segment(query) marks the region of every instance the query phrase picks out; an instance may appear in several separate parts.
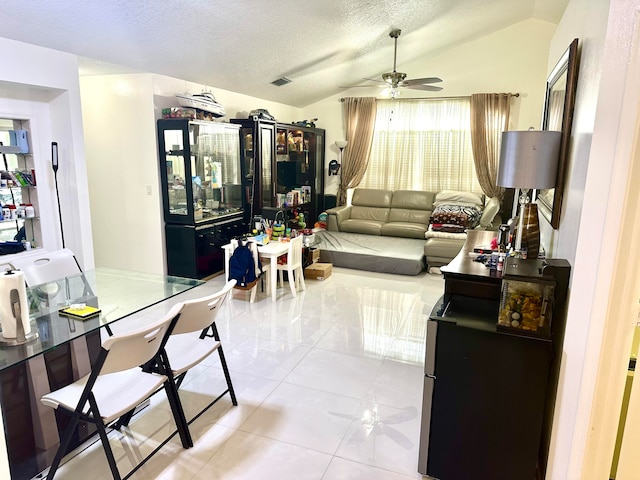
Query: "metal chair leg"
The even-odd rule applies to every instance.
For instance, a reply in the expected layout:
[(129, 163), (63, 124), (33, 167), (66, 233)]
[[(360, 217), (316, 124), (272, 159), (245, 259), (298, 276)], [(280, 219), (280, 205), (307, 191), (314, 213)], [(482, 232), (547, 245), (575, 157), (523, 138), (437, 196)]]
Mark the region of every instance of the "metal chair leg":
[(52, 463), (47, 474), (47, 480), (52, 480), (60, 464), (66, 450), (73, 436), (74, 431), (78, 424), (79, 420), (79, 416), (74, 413), (69, 423), (61, 441)]

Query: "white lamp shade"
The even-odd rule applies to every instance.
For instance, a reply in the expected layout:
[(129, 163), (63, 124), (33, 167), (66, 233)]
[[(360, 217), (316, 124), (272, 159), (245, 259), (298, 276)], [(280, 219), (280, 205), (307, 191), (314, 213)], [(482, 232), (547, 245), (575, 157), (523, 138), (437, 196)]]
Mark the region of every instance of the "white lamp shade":
[(339, 140), (335, 142), (336, 146), (340, 149), (344, 149), (347, 146), (348, 142), (349, 141), (343, 140)]
[(558, 160), (560, 149), (561, 132), (555, 131), (509, 131), (503, 132), (497, 181), (498, 186), (509, 188), (534, 189), (546, 189), (555, 187)]

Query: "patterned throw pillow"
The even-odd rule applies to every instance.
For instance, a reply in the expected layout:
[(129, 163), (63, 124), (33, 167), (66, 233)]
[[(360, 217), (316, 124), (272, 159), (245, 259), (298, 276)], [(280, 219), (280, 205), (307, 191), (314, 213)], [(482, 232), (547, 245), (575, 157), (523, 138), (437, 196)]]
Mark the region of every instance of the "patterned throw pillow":
[(470, 206), (447, 204), (443, 204), (437, 206), (433, 211), (430, 219), (430, 223), (437, 224), (458, 225), (462, 227), (470, 229), (475, 228), (478, 224), (482, 213), (480, 209)]

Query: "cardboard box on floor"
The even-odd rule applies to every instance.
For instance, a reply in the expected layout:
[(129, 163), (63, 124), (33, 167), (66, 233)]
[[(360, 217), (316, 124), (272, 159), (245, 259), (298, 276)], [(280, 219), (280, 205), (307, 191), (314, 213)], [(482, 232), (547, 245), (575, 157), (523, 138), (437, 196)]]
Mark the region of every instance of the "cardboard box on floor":
[(320, 258), (320, 249), (316, 247), (309, 247), (307, 253), (307, 259), (306, 259), (308, 264), (312, 264), (318, 262)]
[(313, 264), (305, 268), (304, 272), (305, 278), (310, 279), (323, 280), (327, 278), (331, 275), (332, 271), (332, 263), (313, 263)]

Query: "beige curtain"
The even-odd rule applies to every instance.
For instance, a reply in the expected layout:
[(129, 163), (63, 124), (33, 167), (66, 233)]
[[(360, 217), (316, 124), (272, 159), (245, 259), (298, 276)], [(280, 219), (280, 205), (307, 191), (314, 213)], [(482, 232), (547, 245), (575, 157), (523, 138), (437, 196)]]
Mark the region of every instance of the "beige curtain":
[(471, 140), (476, 173), (478, 180), (483, 191), (488, 197), (498, 197), (502, 199), (505, 190), (495, 184), (498, 170), (502, 132), (508, 129), (510, 105), (512, 94), (496, 93), (489, 94), (472, 94), (471, 99)]
[(341, 178), (337, 198), (337, 204), (343, 206), (346, 202), (346, 190), (358, 186), (365, 173), (372, 143), (376, 114), (376, 99), (372, 97), (343, 98), (343, 111), (345, 118), (347, 146), (343, 153), (341, 169)]

